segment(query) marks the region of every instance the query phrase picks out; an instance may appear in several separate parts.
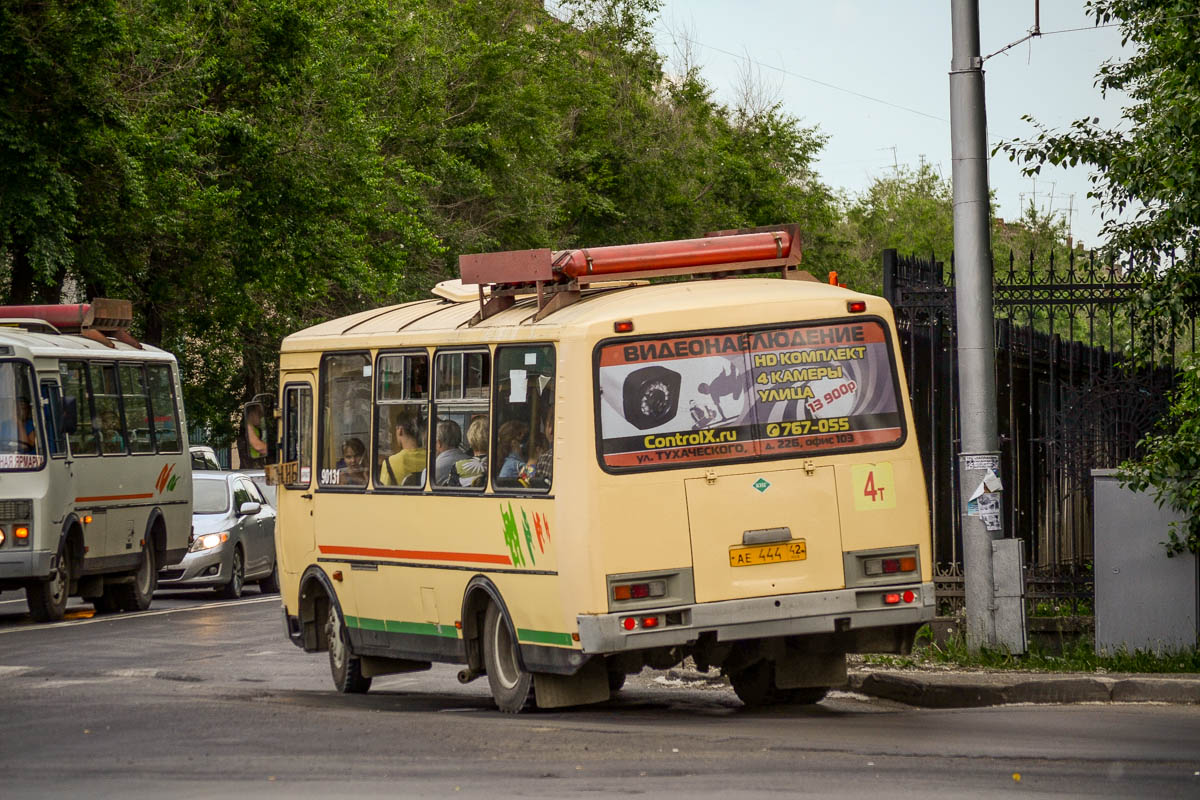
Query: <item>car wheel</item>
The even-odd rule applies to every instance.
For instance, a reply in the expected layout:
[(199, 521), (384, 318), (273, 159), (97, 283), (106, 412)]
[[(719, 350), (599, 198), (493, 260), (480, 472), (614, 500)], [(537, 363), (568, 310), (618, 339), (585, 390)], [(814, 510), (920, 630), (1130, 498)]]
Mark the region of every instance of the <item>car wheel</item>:
[(349, 644), (347, 632), (335, 603), (331, 599), (326, 625), (330, 668), (334, 684), (340, 693), (364, 693), (368, 691), (373, 679), (362, 675), (360, 658), (352, 654)]
[(223, 598), (230, 599), (237, 599), (241, 597), (244, 586), (245, 577), (244, 570), (244, 559), (240, 546), (235, 546), (231, 561), (231, 574), (230, 579), (224, 586), (218, 587), (218, 591)]
[(61, 620), (64, 616), (69, 596), (71, 580), (71, 565), (64, 542), (60, 546), (56, 559), (54, 572), (48, 579), (29, 584), (26, 589), (27, 603), (30, 613), (34, 620), (41, 622)]
[(143, 544), (142, 559), (131, 583), (118, 584), (112, 587), (111, 593), (106, 590), (106, 596), (111, 596), (122, 611), (144, 611), (150, 607), (157, 584), (157, 566), (155, 562), (154, 551), (147, 540)]
[(280, 587), (277, 561), (273, 557), (271, 571), (269, 575), (258, 582), (259, 589), (264, 594), (277, 593), (280, 591)]
[(533, 676), (521, 666), (515, 636), (510, 625), (497, 604), (493, 603), (488, 608), (485, 619), (483, 648), (486, 671), (492, 695), (499, 709), (507, 713), (517, 713), (524, 709), (532, 697)]

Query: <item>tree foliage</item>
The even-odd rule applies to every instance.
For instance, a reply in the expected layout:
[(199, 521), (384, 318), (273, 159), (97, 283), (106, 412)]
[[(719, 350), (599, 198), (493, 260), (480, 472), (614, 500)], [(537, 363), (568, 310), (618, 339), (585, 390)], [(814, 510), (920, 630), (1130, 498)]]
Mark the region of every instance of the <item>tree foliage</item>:
[(7, 270), (9, 301), (57, 302), (66, 295), (130, 297), (135, 303), (139, 336), (180, 354), (189, 416), (220, 431), (239, 402), (272, 387), (279, 342), (288, 333), (325, 318), (423, 295), (435, 281), (457, 274), (457, 254), (502, 249), (608, 244), (698, 235), (707, 230), (786, 222), (803, 225), (806, 261), (816, 269), (836, 258), (834, 198), (811, 168), (825, 138), (775, 107), (721, 106), (695, 71), (668, 77), (650, 39), (657, 0), (576, 0), (555, 18), (528, 0), (242, 0), (60, 2), (33, 4), (3, 1), (0, 16), (0, 269)]
[[(1037, 124), (1039, 133), (1030, 140), (1009, 142), (1002, 146), (1012, 159), (1024, 162), (1026, 173), (1036, 173), (1044, 164), (1092, 167), (1090, 196), (1097, 200), (1104, 216), (1104, 232), (1112, 248), (1134, 254), (1131, 259), (1144, 284), (1136, 317), (1143, 351), (1135, 355), (1148, 360), (1159, 354), (1176, 355), (1180, 341), (1175, 338), (1200, 295), (1200, 266), (1193, 260), (1200, 241), (1200, 64), (1200, 17), (1192, 0), (1090, 0), (1087, 11), (1100, 24), (1119, 23), (1123, 43), (1134, 48), (1131, 58), (1103, 63), (1095, 81), (1103, 92), (1122, 91), (1131, 99), (1117, 124), (1102, 124), (1098, 117), (1083, 118), (1061, 133)], [(1198, 442), (1195, 420), (1199, 411), (1195, 354), (1187, 360), (1164, 428), (1141, 442), (1145, 457), (1124, 465), (1126, 483), (1136, 489), (1153, 487), (1158, 499), (1188, 516), (1187, 534), (1182, 540), (1172, 531), (1169, 551), (1200, 548), (1200, 472), (1195, 454)]]

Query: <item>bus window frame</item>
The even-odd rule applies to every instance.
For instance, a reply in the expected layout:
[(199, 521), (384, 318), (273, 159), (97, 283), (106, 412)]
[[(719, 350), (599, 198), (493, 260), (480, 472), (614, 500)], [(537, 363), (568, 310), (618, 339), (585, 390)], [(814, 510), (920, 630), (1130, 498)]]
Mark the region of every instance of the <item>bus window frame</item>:
[(560, 340), (541, 339), (498, 343), (492, 350), (490, 404), (489, 426), (489, 469), (488, 482), (494, 496), (533, 498), (554, 498), (554, 482), (544, 491), (533, 491), (527, 486), (505, 487), (497, 487), (492, 480), (498, 475), (500, 469), (494, 469), (493, 454), (497, 451), (500, 426), (496, 417), (496, 401), (500, 379), (500, 373), (497, 367), (498, 353), (501, 349), (528, 347), (550, 347), (554, 358), (554, 386), (555, 406), (559, 402), (557, 396), (559, 380), (558, 361), (557, 357)]
[[(429, 416), (430, 442), (436, 435), (437, 408), (440, 402), (436, 399), (437, 361), (441, 354), (456, 354), (465, 355), (479, 353), (486, 356), (489, 375), (485, 398), (460, 398), (441, 402), (449, 404), (452, 409), (456, 403), (464, 405), (485, 405), (487, 410), (489, 451), (485, 456), (489, 464), (484, 483), (481, 487), (440, 486), (433, 480), (428, 481), (431, 490), (439, 495), (477, 497), (487, 495), (492, 488), (490, 463), (493, 428), (493, 407), (494, 393), (492, 375), (494, 364), (494, 348), (482, 344), (478, 345), (442, 345), (434, 348), (430, 364)], [(435, 477), (436, 454), (436, 442), (433, 447), (428, 447), (428, 474)], [(464, 380), (462, 391), (466, 391), (464, 366), (462, 371)], [(464, 445), (466, 442), (466, 429), (462, 433)]]
[[(342, 493), (366, 493), (371, 485), (370, 473), (364, 486), (343, 486), (336, 484), (323, 484), (320, 478), (320, 468), (316, 465), (323, 464), (325, 433), (325, 416), (322, 412), (322, 404), (325, 398), (327, 367), (330, 358), (359, 355), (366, 357), (365, 365), (371, 366), (372, 372), (368, 380), (370, 384), (371, 412), (374, 413), (375, 364), (369, 349), (356, 348), (348, 350), (329, 350), (321, 353), (318, 375), (318, 385), (314, 391), (314, 410), (317, 414), (317, 423), (314, 429), (316, 440), (312, 449), (313, 464), (310, 484), (319, 492)], [(366, 445), (370, 455), (372, 442), (368, 441)]]
[(133, 439), (126, 420), (126, 455), (137, 456), (158, 456), (157, 439), (154, 423), (154, 418), (148, 379), (145, 362), (128, 360), (117, 361), (118, 387), (121, 399), (122, 416), (126, 417), (124, 387), (122, 383), (122, 368), (134, 367), (141, 370), (143, 390), (143, 395), (149, 426), (149, 432), (151, 448), (147, 451), (137, 452), (133, 451)]
[[(41, 466), (36, 468), (16, 467), (0, 467), (0, 473), (35, 473), (45, 470), (50, 462), (48, 442), (42, 431), (41, 419), (35, 422), (36, 433), (43, 449), (43, 460)], [(1, 358), (0, 364), (9, 363), (15, 363), (28, 367), (30, 379), (32, 383), (31, 404), (36, 401), (40, 410), (40, 385), (37, 372), (33, 363), (27, 359), (17, 358)], [(40, 418), (40, 411), (31, 407), (30, 414)]]
[[(55, 415), (54, 402), (49, 398), (45, 398), (51, 408), (47, 411), (45, 402), (38, 402), (42, 413), (42, 426), (46, 433), (47, 452), (50, 458), (57, 459), (64, 459), (68, 457), (70, 452), (68, 435), (65, 430), (61, 432), (63, 448), (60, 452), (55, 453), (50, 445), (49, 426), (45, 418), (47, 414)], [(57, 394), (59, 408), (62, 409), (62, 390), (56, 374), (55, 378), (41, 378), (38, 383), (38, 389), (49, 387)], [(43, 399), (39, 391), (39, 400)]]
[[(316, 408), (316, 390), (312, 383), (307, 381), (287, 381), (282, 388), (283, 400), (282, 406), (283, 446), (285, 448), (290, 433), (287, 420), (288, 400), (287, 394), (289, 389), (296, 390), (298, 395), (304, 390), (308, 391), (310, 398), (310, 419)], [(310, 436), (309, 451), (310, 461), (309, 466), (309, 480), (302, 483), (300, 479), (304, 465), (300, 464), (299, 439), (297, 445), (297, 481), (293, 483), (284, 483), (283, 487), (288, 489), (303, 490), (311, 489), (313, 485), (313, 475), (315, 468), (315, 443)], [(311, 428), (315, 434), (315, 426), (310, 425)], [(280, 452), (281, 458), (285, 452)]]
[(94, 425), (100, 445), (100, 455), (103, 459), (133, 455), (128, 432), (128, 427), (125, 419), (124, 400), (120, 382), (120, 365), (124, 362), (120, 360), (98, 359), (89, 361), (89, 383), (93, 408), (95, 407), (94, 383), (91, 379), (91, 368), (102, 369), (106, 366), (112, 366), (116, 379), (115, 383), (117, 404), (117, 411), (123, 443), (123, 449), (118, 452), (105, 453), (103, 446), (103, 426), (97, 429)]
[[(427, 347), (415, 346), (388, 349), (377, 351), (373, 362), (372, 387), (372, 438), (368, 455), (372, 459), (369, 486), (375, 491), (387, 494), (419, 495), (429, 492), (431, 469), (431, 454), (434, 448), (430, 446), (430, 430), (432, 421), (433, 369), (433, 360)], [(425, 428), (426, 466), (425, 470), (426, 480), (419, 486), (385, 485), (375, 481), (376, 469), (373, 459), (377, 456), (376, 449), (381, 433), (379, 427), (379, 409), (381, 405), (393, 406), (416, 405), (415, 401), (391, 400), (380, 403), (378, 391), (379, 363), (382, 358), (397, 356), (426, 356), (427, 384), (424, 402), (427, 412)], [(394, 432), (390, 430), (386, 432), (390, 439)]]
[[(597, 462), (602, 471), (611, 475), (625, 475), (668, 470), (702, 469), (711, 467), (731, 465), (748, 465), (792, 459), (806, 459), (863, 452), (879, 452), (899, 449), (906, 443), (909, 434), (905, 404), (905, 395), (901, 393), (897, 355), (890, 327), (885, 319), (877, 315), (858, 315), (722, 328), (710, 328), (665, 332), (634, 336), (612, 336), (599, 340), (592, 349), (592, 383), (594, 426), (594, 446)], [(892, 383), (901, 433), (895, 441), (884, 444), (867, 444), (810, 451), (782, 452), (775, 454), (699, 461), (614, 467), (605, 463), (601, 422), (601, 404), (599, 375), (601, 350), (611, 344), (686, 338), (698, 336), (751, 333), (788, 328), (829, 326), (865, 322), (876, 322), (882, 330), (889, 358)]]
[[(75, 452), (68, 435), (68, 449), (72, 458), (82, 458), (101, 457), (100, 433), (94, 424), (95, 416), (95, 402), (91, 379), (91, 359), (67, 357), (59, 359), (60, 372), (59, 374), (61, 386), (61, 365), (66, 364), (80, 364), (83, 368), (83, 373), (85, 393), (87, 404), (86, 415), (87, 425), (90, 427), (96, 446), (92, 452)], [(83, 410), (77, 408), (77, 432), (83, 419)]]
[[(173, 368), (173, 362), (163, 361), (151, 361), (141, 362), (146, 382), (148, 407), (151, 419), (152, 434), (155, 447), (154, 454), (162, 454), (177, 455), (183, 453), (183, 445), (181, 432), (179, 407), (180, 399), (176, 393), (177, 375)], [(178, 448), (174, 450), (163, 449), (159, 446), (157, 420), (158, 410), (155, 405), (149, 379), (151, 368), (165, 367), (167, 374), (167, 387), (171, 402), (171, 410)]]

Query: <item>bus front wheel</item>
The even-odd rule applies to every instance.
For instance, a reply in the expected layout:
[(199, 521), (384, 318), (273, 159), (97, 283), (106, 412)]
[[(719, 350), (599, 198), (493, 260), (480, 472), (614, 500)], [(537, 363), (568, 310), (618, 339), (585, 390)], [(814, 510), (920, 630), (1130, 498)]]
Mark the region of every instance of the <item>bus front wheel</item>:
[(37, 621), (42, 622), (61, 620), (64, 616), (70, 591), (71, 577), (71, 564), (65, 544), (60, 545), (56, 560), (55, 572), (46, 580), (29, 584), (26, 590), (27, 602), (31, 616)]
[(351, 694), (366, 693), (371, 686), (372, 678), (363, 676), (362, 671), (361, 659), (353, 655), (350, 648), (347, 633), (338, 609), (334, 602), (330, 602), (326, 624), (326, 632), (328, 643), (329, 660), (333, 682), (339, 692)]
[(531, 696), (533, 676), (521, 666), (517, 646), (517, 641), (512, 628), (496, 603), (489, 604), (485, 619), (483, 651), (487, 675), (492, 695), (499, 709), (507, 713), (517, 713), (524, 709)]

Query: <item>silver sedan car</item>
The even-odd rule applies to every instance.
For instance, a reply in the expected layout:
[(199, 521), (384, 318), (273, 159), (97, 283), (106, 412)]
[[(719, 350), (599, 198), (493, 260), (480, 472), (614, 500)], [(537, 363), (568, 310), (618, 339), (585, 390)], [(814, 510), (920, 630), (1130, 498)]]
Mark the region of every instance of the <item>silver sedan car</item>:
[(223, 597), (234, 599), (240, 597), (246, 582), (257, 582), (262, 593), (277, 592), (279, 588), (275, 548), (275, 530), (276, 512), (251, 477), (239, 472), (195, 471), (193, 475), (193, 540), (182, 562), (160, 569), (158, 588), (215, 587)]

